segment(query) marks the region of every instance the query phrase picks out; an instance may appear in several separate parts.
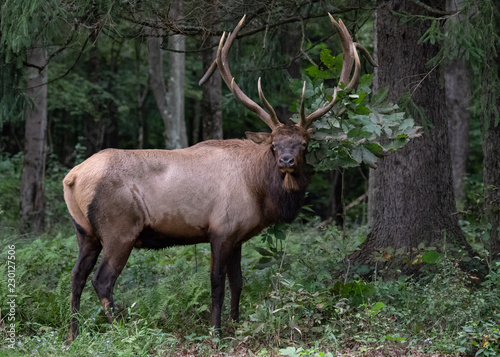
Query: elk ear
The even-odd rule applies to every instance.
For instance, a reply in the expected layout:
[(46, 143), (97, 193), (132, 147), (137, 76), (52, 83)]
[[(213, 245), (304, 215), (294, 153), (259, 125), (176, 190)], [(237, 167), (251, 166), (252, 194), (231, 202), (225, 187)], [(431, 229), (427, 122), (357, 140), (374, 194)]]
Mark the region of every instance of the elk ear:
[(271, 144), (272, 142), (272, 137), (271, 133), (259, 132), (260, 133), (250, 132), (245, 132), (246, 138), (258, 144)]

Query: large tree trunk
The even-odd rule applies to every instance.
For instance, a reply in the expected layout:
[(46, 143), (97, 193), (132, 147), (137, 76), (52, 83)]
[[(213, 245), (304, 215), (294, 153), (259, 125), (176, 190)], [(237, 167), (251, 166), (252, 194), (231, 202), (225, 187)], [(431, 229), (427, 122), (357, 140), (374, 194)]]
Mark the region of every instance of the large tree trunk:
[(148, 45), (148, 58), (151, 89), (166, 129), (170, 127), (168, 120), (168, 115), (169, 111), (166, 93), (167, 93), (164, 76), (163, 56), (161, 46), (163, 39), (160, 37), (149, 37), (147, 41)]
[[(222, 97), (221, 78), (218, 73), (214, 73), (208, 81), (203, 85), (202, 108), (202, 112), (201, 117), (202, 121), (201, 125), (202, 129), (202, 140), (217, 139), (223, 139), (222, 122), (222, 116), (221, 101)], [(202, 57), (203, 68), (208, 69), (212, 63), (216, 56), (216, 47), (212, 50), (203, 52)], [(218, 43), (219, 39), (211, 38), (212, 43)]]
[[(485, 216), (486, 222), (490, 224), (489, 232), (489, 240), (486, 248), (489, 250), (491, 259), (500, 259), (500, 123), (496, 121), (494, 114), (485, 120), (489, 120), (483, 141), (483, 152), (484, 156), (483, 163), (483, 180), (485, 191)], [(500, 52), (495, 58), (489, 59), (490, 66), (496, 66), (500, 74)], [(500, 97), (496, 101), (498, 111), (500, 114)], [(493, 88), (493, 83), (486, 83), (485, 88)], [(487, 79), (492, 81), (492, 78)]]
[(148, 142), (148, 134), (147, 121), (144, 116), (143, 110), (144, 103), (148, 93), (149, 89), (148, 87), (143, 85), (141, 81), (141, 44), (138, 39), (135, 41), (136, 69), (135, 67), (136, 80), (136, 96), (137, 100), (136, 113), (137, 121), (139, 125), (138, 134), (138, 140), (137, 149), (143, 149)]
[[(188, 146), (187, 142), (184, 115), (184, 94), (185, 72), (185, 54), (178, 52), (171, 52), (170, 57), (170, 66), (168, 86), (168, 91), (165, 82), (164, 76), (163, 55), (161, 46), (163, 41), (162, 37), (157, 37), (153, 36), (148, 38), (149, 67), (151, 88), (161, 116), (165, 126), (166, 149), (176, 149)], [(181, 35), (174, 35), (169, 38), (168, 43), (169, 47), (176, 51), (185, 51), (185, 38)], [(176, 8), (172, 9), (172, 15), (174, 19), (178, 17), (182, 14), (182, 3), (178, 2)]]
[[(166, 129), (167, 149), (173, 149), (187, 147), (187, 140), (185, 120), (185, 102), (184, 98), (185, 84), (185, 52), (185, 36), (181, 35), (171, 35), (168, 40), (168, 48), (175, 50), (169, 54), (169, 75), (167, 91), (167, 103), (169, 104), (168, 121), (171, 124)], [(176, 19), (181, 18), (183, 10), (181, 0), (172, 4), (172, 17)]]
[[(30, 230), (37, 233), (41, 232), (44, 228), (45, 208), (44, 181), (46, 157), (47, 104), (47, 86), (43, 83), (47, 83), (47, 66), (41, 71), (32, 67), (28, 67), (27, 94), (33, 103), (29, 105), (26, 111), (24, 160), (21, 184), (21, 214), (20, 227), (21, 231), (26, 231)], [(35, 48), (29, 53), (28, 63), (40, 67), (44, 66), (47, 59), (47, 54), (45, 49), (41, 48)]]
[[(89, 157), (102, 149), (104, 137), (104, 133), (100, 122), (100, 118), (97, 118), (90, 114), (85, 122), (84, 135), (85, 136), (86, 156)], [(100, 62), (100, 58), (97, 40), (97, 35), (95, 32), (91, 34), (91, 40), (94, 45), (90, 48), (89, 69), (89, 79), (95, 86), (99, 86), (99, 76), (101, 69)], [(103, 109), (100, 101), (95, 101), (93, 104), (95, 113), (101, 113)]]
[[(483, 178), (485, 190), (485, 220), (492, 226), (489, 230), (489, 244), (485, 247), (489, 250), (491, 259), (500, 259), (500, 181), (500, 123), (495, 126), (494, 119), (491, 119), (483, 144), (483, 151), (484, 155), (483, 166)], [(498, 106), (500, 111), (500, 101)]]
[[(171, 82), (169, 87), (179, 87), (177, 93), (172, 92), (168, 93), (165, 83), (164, 75), (163, 56), (161, 47), (162, 41), (162, 37), (150, 37), (148, 41), (150, 78), (151, 88), (161, 116), (165, 126), (166, 149), (174, 149), (186, 146), (187, 140), (181, 140), (181, 134), (179, 112), (176, 113), (176, 110), (181, 110), (182, 114), (182, 123), (184, 123), (184, 112), (183, 85)], [(170, 77), (174, 71), (175, 66), (171, 72)], [(175, 101), (172, 104), (169, 100)], [(184, 75), (182, 80), (184, 83)]]
[[(118, 103), (114, 100), (110, 98), (105, 101), (105, 106), (104, 117), (101, 118), (100, 123), (102, 125), (104, 134), (103, 141), (103, 145), (101, 149), (106, 148), (119, 148), (118, 123)], [(116, 76), (118, 72), (120, 59), (121, 59), (121, 50), (124, 42), (113, 42), (111, 47), (109, 63), (108, 64), (110, 73)], [(110, 81), (107, 90), (112, 93), (115, 89), (116, 81)]]
[[(465, 199), (465, 178), (469, 145), (469, 127), (470, 113), (469, 109), (471, 96), (470, 75), (464, 58), (456, 58), (446, 65), (444, 73), (444, 77), (448, 122), (452, 169), (455, 197), (458, 205), (462, 206)], [(457, 11), (461, 6), (462, 0), (446, 0), (446, 11)], [(455, 17), (449, 21), (459, 21), (459, 18)]]
[[(437, 54), (439, 48), (427, 42), (417, 45), (418, 41), (426, 27), (415, 27), (410, 23), (402, 24), (399, 17), (390, 11), (405, 12), (412, 14), (422, 13), (423, 9), (411, 1), (392, 0), (382, 5), (377, 9), (375, 22), (376, 30), (375, 50), (379, 66), (375, 72), (375, 86), (379, 88), (390, 85), (389, 99), (396, 102), (404, 93), (411, 92), (414, 103), (425, 110), (425, 125), (423, 118), (418, 117), (414, 118), (426, 127), (423, 137), (410, 143), (403, 149), (391, 154), (381, 161), (377, 169), (370, 171), (369, 186), (369, 222), (372, 230), (366, 240), (351, 257), (361, 264), (398, 267), (406, 274), (417, 270), (418, 266), (404, 263), (403, 259), (385, 253), (386, 261), (376, 263), (373, 256), (374, 251), (383, 251), (390, 247), (396, 250), (400, 248), (411, 262), (418, 251), (419, 244), (423, 243), (427, 246), (433, 246), (440, 250), (444, 243), (465, 246), (469, 254), (473, 256), (473, 250), (468, 244), (459, 226), (455, 212), (455, 202), (453, 189), (450, 151), (447, 122), (444, 112), (445, 99), (440, 84), (440, 70), (431, 70), (426, 63)], [(433, 7), (444, 8), (444, 0), (432, 3)]]

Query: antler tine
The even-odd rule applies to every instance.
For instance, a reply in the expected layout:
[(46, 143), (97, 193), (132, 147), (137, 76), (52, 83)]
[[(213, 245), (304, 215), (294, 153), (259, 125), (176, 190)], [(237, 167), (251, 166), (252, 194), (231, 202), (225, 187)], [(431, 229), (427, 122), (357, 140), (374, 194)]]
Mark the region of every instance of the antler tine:
[(346, 85), (345, 89), (357, 88), (357, 87), (359, 83), (361, 66), (359, 56), (356, 50), (355, 46), (354, 42), (352, 46), (354, 50), (353, 52), (354, 54), (354, 73), (352, 78), (350, 82)]
[(353, 45), (353, 41), (346, 27), (341, 19), (337, 22), (329, 12), (330, 21), (331, 19), (332, 24), (338, 33), (340, 37), (342, 47), (343, 55), (343, 63), (339, 83), (347, 84), (351, 73), (354, 61), (354, 55), (355, 49)]
[[(246, 15), (244, 15), (232, 33), (230, 33), (224, 44), (225, 35), (222, 36), (217, 53), (216, 63), (222, 78), (233, 94), (245, 107), (255, 113), (273, 130), (278, 126), (281, 125), (274, 111), (263, 95), (261, 90), (259, 90), (259, 95), (263, 101), (265, 106), (269, 111), (270, 113), (267, 112), (245, 94), (243, 92), (235, 82), (230, 72), (227, 57), (229, 51), (231, 46), (239, 31), (243, 25)], [(208, 74), (210, 70), (206, 72)]]
[(378, 65), (372, 57), (366, 48), (361, 44), (356, 42), (355, 45), (356, 49), (359, 49), (364, 56), (369, 62), (373, 67), (378, 67)]
[(209, 68), (205, 74), (200, 80), (198, 84), (200, 85), (198, 86), (203, 86), (207, 81), (213, 74), (215, 71), (217, 67), (217, 62), (218, 61), (214, 60)]
[(306, 81), (304, 81), (303, 86), (301, 99), (300, 108), (300, 119), (299, 126), (304, 127), (308, 127), (306, 126), (307, 122), (307, 119), (305, 113), (305, 97)]
[(259, 97), (261, 101), (262, 102), (269, 113), (271, 120), (272, 121), (274, 125), (279, 126), (284, 124), (280, 123), (278, 118), (274, 109), (267, 100), (264, 95), (261, 86), (261, 77), (259, 77), (258, 82), (258, 91)]
[[(346, 84), (345, 89), (356, 88), (359, 83), (360, 71), (361, 68), (359, 56), (356, 49), (359, 48), (372, 65), (376, 66), (376, 64), (367, 51), (363, 46), (353, 41), (347, 29), (342, 20), (336, 21), (329, 12), (328, 14), (333, 26), (339, 35), (341, 41), (343, 53), (343, 64), (339, 82)], [(309, 127), (313, 122), (324, 115), (333, 108), (337, 100), (337, 94), (340, 89), (338, 85), (334, 90), (332, 101), (323, 107), (318, 109), (312, 113), (304, 120), (301, 119), (300, 125), (305, 128)], [(354, 72), (351, 80), (349, 80), (353, 65), (354, 67)]]

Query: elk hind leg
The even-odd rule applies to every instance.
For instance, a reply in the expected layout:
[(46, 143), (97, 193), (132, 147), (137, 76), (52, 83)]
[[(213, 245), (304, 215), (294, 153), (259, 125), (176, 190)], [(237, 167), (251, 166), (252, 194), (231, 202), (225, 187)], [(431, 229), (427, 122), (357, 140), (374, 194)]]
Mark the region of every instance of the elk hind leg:
[(79, 254), (72, 272), (72, 282), (71, 305), (71, 315), (70, 330), (68, 338), (68, 341), (73, 341), (78, 334), (78, 315), (80, 308), (80, 303), (81, 295), (87, 279), (89, 275), (96, 263), (98, 257), (102, 249), (102, 245), (96, 237), (88, 234), (84, 229), (75, 222), (74, 224), (76, 228), (79, 250)]
[(117, 278), (123, 269), (127, 261), (133, 247), (133, 244), (127, 244), (120, 241), (120, 245), (112, 247), (105, 247), (103, 250), (103, 257), (92, 279), (93, 286), (101, 302), (104, 311), (110, 323), (113, 323), (115, 316), (115, 308), (113, 298), (113, 288)]

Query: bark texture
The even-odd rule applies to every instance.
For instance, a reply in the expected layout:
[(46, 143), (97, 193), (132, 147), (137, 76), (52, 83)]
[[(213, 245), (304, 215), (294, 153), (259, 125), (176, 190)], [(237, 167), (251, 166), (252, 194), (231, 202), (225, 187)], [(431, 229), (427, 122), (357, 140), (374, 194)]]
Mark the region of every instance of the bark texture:
[[(168, 38), (168, 48), (175, 50), (169, 53), (169, 76), (166, 96), (169, 107), (167, 114), (168, 127), (166, 122), (166, 149), (174, 149), (183, 148), (187, 146), (187, 141), (185, 119), (185, 102), (184, 98), (185, 84), (185, 53), (181, 52), (185, 50), (185, 36), (181, 35), (173, 35)], [(171, 14), (175, 19), (182, 17), (182, 0), (172, 4)]]
[[(26, 109), (24, 159), (21, 183), (21, 211), (20, 228), (22, 232), (31, 231), (38, 233), (44, 229), (45, 209), (45, 202), (44, 183), (46, 156), (47, 106), (47, 86), (43, 84), (47, 82), (47, 66), (41, 72), (38, 68), (28, 67), (27, 94), (32, 102)], [(29, 53), (28, 63), (40, 67), (44, 66), (47, 59), (47, 54), (44, 48), (35, 48)]]
[[(375, 29), (376, 35), (376, 59), (379, 65), (375, 72), (375, 86), (379, 88), (390, 85), (389, 100), (396, 101), (405, 93), (411, 93), (413, 102), (424, 109), (426, 118), (414, 118), (426, 128), (423, 137), (415, 140), (401, 150), (391, 154), (381, 161), (377, 169), (370, 171), (369, 186), (369, 222), (371, 226), (371, 232), (358, 251), (350, 257), (357, 262), (371, 266), (376, 265), (373, 255), (374, 251), (383, 251), (388, 247), (396, 249), (402, 248), (409, 260), (413, 258), (420, 243), (439, 249), (443, 247), (444, 237), (449, 242), (465, 247), (472, 256), (473, 252), (459, 227), (455, 211), (455, 202), (453, 189), (450, 151), (447, 122), (444, 112), (445, 99), (440, 83), (440, 70), (427, 68), (426, 63), (437, 54), (438, 48), (428, 43), (416, 44), (427, 27), (415, 27), (410, 23), (403, 24), (392, 12), (408, 12), (412, 14), (422, 13), (423, 9), (410, 0), (406, 1), (393, 0), (383, 4), (376, 11)], [(418, 266), (404, 263), (402, 259), (386, 255), (388, 259), (377, 265), (397, 267), (405, 273), (417, 271)], [(444, 0), (432, 3), (432, 7), (444, 8)]]
[[(483, 142), (483, 180), (485, 191), (485, 219), (491, 226), (489, 230), (489, 247), (487, 243), (487, 249), (489, 249), (491, 259), (500, 259), (500, 214), (500, 125), (493, 114), (487, 119), (489, 121)], [(500, 53), (496, 57), (490, 60), (490, 66), (497, 66), (498, 73), (500, 73)], [(500, 112), (500, 97), (496, 101), (498, 111)], [(488, 83), (486, 87), (492, 90), (493, 84)]]
[[(202, 140), (217, 139), (223, 139), (222, 122), (222, 115), (221, 102), (222, 98), (221, 77), (217, 71), (203, 86), (202, 107), (202, 124), (201, 122)], [(216, 57), (217, 47), (215, 47), (211, 50), (203, 52), (202, 56), (203, 68), (208, 69)], [(218, 43), (219, 38), (213, 37), (211, 40), (213, 44)]]
[[(169, 75), (169, 84), (170, 90), (168, 93), (164, 75), (163, 55), (161, 47), (163, 40), (158, 34), (148, 38), (148, 57), (151, 89), (152, 91), (165, 127), (166, 149), (174, 149), (187, 146), (186, 132), (184, 118), (184, 92), (185, 70), (185, 55), (181, 53), (171, 53), (170, 57), (171, 61)], [(169, 45), (182, 51), (186, 43), (182, 35), (176, 35), (169, 39)]]
[[(483, 176), (485, 191), (485, 215), (486, 221), (492, 226), (489, 230), (489, 246), (487, 245), (491, 258), (496, 259), (500, 259), (500, 193), (500, 124), (495, 126), (494, 119), (492, 119), (483, 143), (483, 151), (484, 155), (483, 166)], [(500, 110), (500, 102), (499, 107)]]
[[(84, 132), (85, 140), (84, 144), (86, 148), (86, 156), (89, 157), (103, 148), (104, 139), (105, 133), (104, 126), (100, 119), (95, 115), (89, 114), (84, 126)], [(89, 55), (90, 55), (89, 62), (89, 79), (97, 88), (99, 85), (99, 74), (102, 70), (100, 61), (100, 57), (97, 40), (98, 36), (96, 32), (92, 32), (90, 37), (92, 42), (94, 45), (90, 48)], [(101, 113), (104, 111), (100, 100), (93, 101), (94, 113)], [(97, 96), (96, 89), (91, 92), (91, 96)]]
[[(464, 58), (456, 58), (447, 64), (444, 73), (444, 77), (448, 122), (454, 190), (456, 200), (459, 205), (463, 204), (465, 199), (465, 178), (467, 163), (467, 159), (469, 148), (469, 129), (470, 113), (469, 109), (471, 96), (470, 73)], [(457, 11), (461, 6), (462, 0), (446, 0), (446, 11)], [(459, 21), (459, 17), (453, 17), (449, 21)]]

